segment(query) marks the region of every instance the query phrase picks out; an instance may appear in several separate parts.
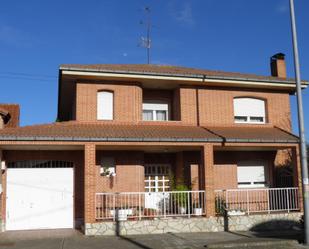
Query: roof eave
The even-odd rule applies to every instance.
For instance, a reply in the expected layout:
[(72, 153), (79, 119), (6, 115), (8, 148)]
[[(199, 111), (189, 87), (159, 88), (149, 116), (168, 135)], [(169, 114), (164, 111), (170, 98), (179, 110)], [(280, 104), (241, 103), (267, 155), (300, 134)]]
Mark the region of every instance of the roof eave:
[[(99, 75), (105, 76), (109, 75), (116, 77), (115, 74), (118, 77), (133, 77), (131, 78), (142, 77), (147, 78), (147, 76), (152, 78), (155, 77), (163, 77), (169, 80), (173, 78), (175, 80), (187, 80), (205, 82), (208, 80), (231, 81), (239, 82), (241, 84), (246, 83), (254, 85), (273, 84), (272, 87), (284, 87), (289, 88), (290, 91), (294, 92), (296, 87), (295, 86), (295, 81), (286, 79), (287, 80), (277, 79), (265, 79), (245, 77), (225, 76), (218, 76), (202, 74), (178, 74), (166, 73), (144, 72), (133, 71), (115, 70), (103, 70), (83, 69), (71, 67), (67, 67), (61, 66), (59, 72), (63, 74), (79, 75), (80, 76), (84, 74), (88, 76), (101, 76)], [(305, 81), (302, 81), (302, 87), (303, 89), (307, 88), (309, 82)]]
[(252, 139), (230, 138), (223, 139), (221, 138), (150, 138), (130, 137), (126, 137), (122, 138), (118, 137), (69, 137), (33, 136), (0, 136), (0, 141), (44, 141), (49, 142), (47, 141), (62, 142), (170, 142), (189, 143), (193, 142), (202, 143), (271, 143), (269, 144), (277, 143), (281, 143), (279, 144), (285, 143), (289, 144), (294, 143), (292, 144), (298, 143), (298, 139)]

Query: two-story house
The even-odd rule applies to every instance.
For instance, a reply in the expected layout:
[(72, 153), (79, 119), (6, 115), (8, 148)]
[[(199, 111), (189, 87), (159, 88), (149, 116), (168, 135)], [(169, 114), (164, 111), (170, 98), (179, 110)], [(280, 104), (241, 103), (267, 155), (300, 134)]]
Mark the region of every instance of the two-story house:
[[(237, 219), (253, 217), (265, 220), (283, 217), (294, 219), (302, 214), (302, 201), (298, 138), (291, 133), (290, 95), (295, 93), (295, 81), (286, 77), (284, 54), (277, 54), (271, 58), (271, 76), (264, 76), (158, 65), (61, 65), (59, 73), (58, 114), (56, 123), (29, 126), (7, 125), (12, 120), (18, 120), (18, 111), (0, 105), (1, 126), (0, 135), (1, 167), (1, 217), (3, 230), (43, 229), (48, 228), (83, 228), (86, 234), (113, 234), (118, 228), (122, 234), (155, 233), (174, 231), (217, 231), (223, 229), (223, 214), (230, 216), (233, 229), (245, 230), (257, 224), (252, 221), (248, 226), (237, 226)], [(307, 82), (303, 82), (303, 87), (307, 87)]]

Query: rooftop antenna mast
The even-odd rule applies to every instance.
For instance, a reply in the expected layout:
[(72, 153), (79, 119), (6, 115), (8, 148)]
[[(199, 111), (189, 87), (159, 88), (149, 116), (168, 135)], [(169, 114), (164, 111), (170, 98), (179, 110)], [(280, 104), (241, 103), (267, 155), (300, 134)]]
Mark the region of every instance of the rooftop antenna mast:
[(143, 9), (146, 15), (146, 21), (141, 21), (140, 24), (145, 24), (147, 29), (147, 35), (145, 39), (145, 37), (141, 37), (141, 46), (145, 48), (146, 48), (147, 54), (147, 64), (150, 64), (150, 57), (151, 41), (151, 37), (150, 39), (151, 33), (151, 27), (152, 29), (151, 18), (150, 14), (151, 10), (150, 7), (146, 7)]

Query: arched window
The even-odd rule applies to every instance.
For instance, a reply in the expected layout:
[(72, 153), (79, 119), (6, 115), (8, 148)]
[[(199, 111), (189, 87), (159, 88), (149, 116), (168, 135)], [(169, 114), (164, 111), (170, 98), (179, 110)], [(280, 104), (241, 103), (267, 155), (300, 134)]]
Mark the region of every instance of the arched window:
[(99, 91), (97, 94), (97, 119), (100, 120), (113, 120), (113, 92), (107, 91)]
[(251, 123), (255, 124), (264, 123), (266, 122), (265, 107), (265, 102), (264, 100), (252, 98), (245, 97), (243, 98), (234, 98), (234, 119), (235, 123)]

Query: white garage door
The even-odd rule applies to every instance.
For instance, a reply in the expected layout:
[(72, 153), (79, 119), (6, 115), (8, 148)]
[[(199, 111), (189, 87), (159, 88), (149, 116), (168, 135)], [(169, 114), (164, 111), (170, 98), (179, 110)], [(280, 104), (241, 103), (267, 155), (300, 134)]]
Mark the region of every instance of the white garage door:
[(49, 167), (51, 168), (27, 168), (17, 167), (15, 168), (8, 168), (7, 173), (7, 184), (6, 229), (9, 230), (46, 229), (61, 228), (73, 228), (73, 167), (57, 168)]

